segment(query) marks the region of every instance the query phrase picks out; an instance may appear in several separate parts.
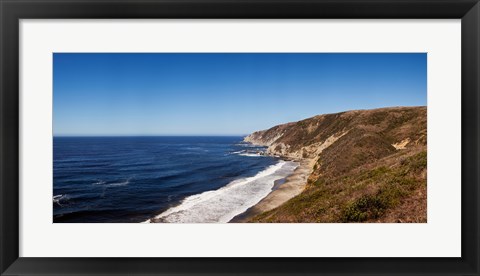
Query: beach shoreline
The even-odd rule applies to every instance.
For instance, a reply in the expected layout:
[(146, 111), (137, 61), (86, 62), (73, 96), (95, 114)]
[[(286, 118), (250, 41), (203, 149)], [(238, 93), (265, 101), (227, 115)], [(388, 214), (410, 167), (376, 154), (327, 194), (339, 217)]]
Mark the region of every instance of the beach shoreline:
[(262, 213), (273, 209), (281, 205), (290, 199), (301, 193), (305, 188), (309, 177), (313, 170), (314, 159), (309, 159), (293, 160), (287, 157), (281, 159), (287, 161), (293, 161), (299, 163), (298, 167), (294, 170), (292, 174), (282, 179), (277, 179), (276, 181), (285, 181), (281, 184), (276, 189), (272, 189), (270, 193), (256, 204), (237, 216), (230, 220), (229, 223), (242, 223), (249, 222), (254, 217)]
[[(227, 223), (241, 214), (245, 213), (248, 209), (253, 207), (261, 201), (268, 197), (272, 192), (281, 188), (299, 167), (299, 163), (292, 160), (280, 160), (275, 158), (277, 162), (270, 165), (253, 176), (245, 177), (233, 180), (228, 184), (217, 189), (191, 195), (183, 199), (176, 205), (169, 208), (152, 218), (148, 219), (142, 223), (181, 223), (204, 222)], [(192, 209), (205, 207), (207, 203), (209, 207), (201, 209), (206, 216), (201, 217), (205, 220), (198, 221), (198, 215), (190, 216)], [(221, 209), (232, 205), (224, 205), (228, 202), (228, 197), (232, 198), (233, 207), (238, 206), (233, 209)], [(241, 206), (238, 203), (242, 198), (247, 200)], [(255, 193), (249, 192), (249, 187), (253, 187)], [(230, 193), (230, 196), (225, 198), (225, 193)], [(220, 217), (216, 216), (223, 213)], [(218, 200), (212, 203), (216, 198)], [(210, 208), (215, 206), (219, 208)]]

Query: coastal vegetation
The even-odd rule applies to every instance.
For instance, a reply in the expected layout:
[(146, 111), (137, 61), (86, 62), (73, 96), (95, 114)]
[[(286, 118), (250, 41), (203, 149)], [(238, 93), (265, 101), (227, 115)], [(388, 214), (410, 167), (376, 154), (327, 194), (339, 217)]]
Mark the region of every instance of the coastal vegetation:
[(251, 217), (249, 222), (427, 222), (427, 107), (395, 107), (370, 110), (360, 110), (316, 116), (302, 121), (276, 126), (268, 130), (256, 132), (246, 137), (245, 141), (261, 145), (268, 146), (267, 153), (274, 155), (279, 155), (285, 158), (306, 161), (310, 167), (310, 173), (302, 192), (279, 206)]

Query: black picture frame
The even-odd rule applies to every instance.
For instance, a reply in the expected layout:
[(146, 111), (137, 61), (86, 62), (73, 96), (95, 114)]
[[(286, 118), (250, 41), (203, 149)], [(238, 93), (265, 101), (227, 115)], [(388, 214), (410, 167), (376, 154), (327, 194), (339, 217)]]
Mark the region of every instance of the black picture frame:
[[(0, 195), (1, 228), (0, 233), (0, 275), (9, 275), (183, 275), (187, 274), (246, 275), (280, 274), (305, 275), (480, 275), (479, 242), (479, 141), (479, 93), (480, 5), (477, 0), (282, 0), (175, 0), (98, 0), (0, 0), (1, 29), (0, 34), (1, 80), (0, 107)], [(109, 19), (130, 18), (270, 18), (280, 19), (303, 18), (359, 18), (380, 19), (388, 18), (409, 19), (425, 18), (430, 19), (453, 18), (461, 19), (462, 70), (461, 83), (462, 94), (461, 151), (462, 168), (461, 172), (462, 186), (461, 258), (23, 258), (19, 256), (19, 20), (26, 18), (48, 19), (65, 18), (105, 18)], [(443, 243), (439, 239), (438, 247)]]

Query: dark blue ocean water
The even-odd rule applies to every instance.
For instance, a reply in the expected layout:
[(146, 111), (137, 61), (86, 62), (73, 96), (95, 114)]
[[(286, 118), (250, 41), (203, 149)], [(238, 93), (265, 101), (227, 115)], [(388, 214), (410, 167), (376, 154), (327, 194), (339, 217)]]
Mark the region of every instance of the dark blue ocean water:
[[(246, 206), (245, 197), (254, 198), (265, 192), (264, 182), (283, 177), (290, 172), (291, 167), (278, 171), (280, 159), (256, 154), (265, 149), (242, 143), (243, 137), (55, 137), (53, 145), (53, 222), (142, 222), (158, 215), (180, 204), (189, 196), (200, 195), (191, 197), (169, 221), (200, 221), (210, 219), (214, 221), (223, 216), (222, 212), (231, 213)], [(214, 200), (211, 193), (201, 193), (218, 190)], [(225, 206), (219, 209), (218, 202), (224, 202)], [(239, 209), (231, 204), (244, 205)], [(238, 199), (232, 200), (232, 194), (237, 195)], [(251, 184), (261, 181), (257, 186)]]

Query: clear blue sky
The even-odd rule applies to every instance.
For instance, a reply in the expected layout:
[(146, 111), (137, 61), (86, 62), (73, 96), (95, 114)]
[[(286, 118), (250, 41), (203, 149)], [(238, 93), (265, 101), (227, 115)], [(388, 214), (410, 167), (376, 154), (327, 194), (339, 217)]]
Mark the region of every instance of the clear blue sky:
[(427, 55), (422, 53), (406, 54), (331, 54), (327, 53), (251, 54), (136, 54), (54, 53), (53, 60), (54, 135), (242, 135), (283, 123), (299, 120), (320, 114), (356, 109), (365, 109), (394, 106), (418, 106), (427, 104)]

